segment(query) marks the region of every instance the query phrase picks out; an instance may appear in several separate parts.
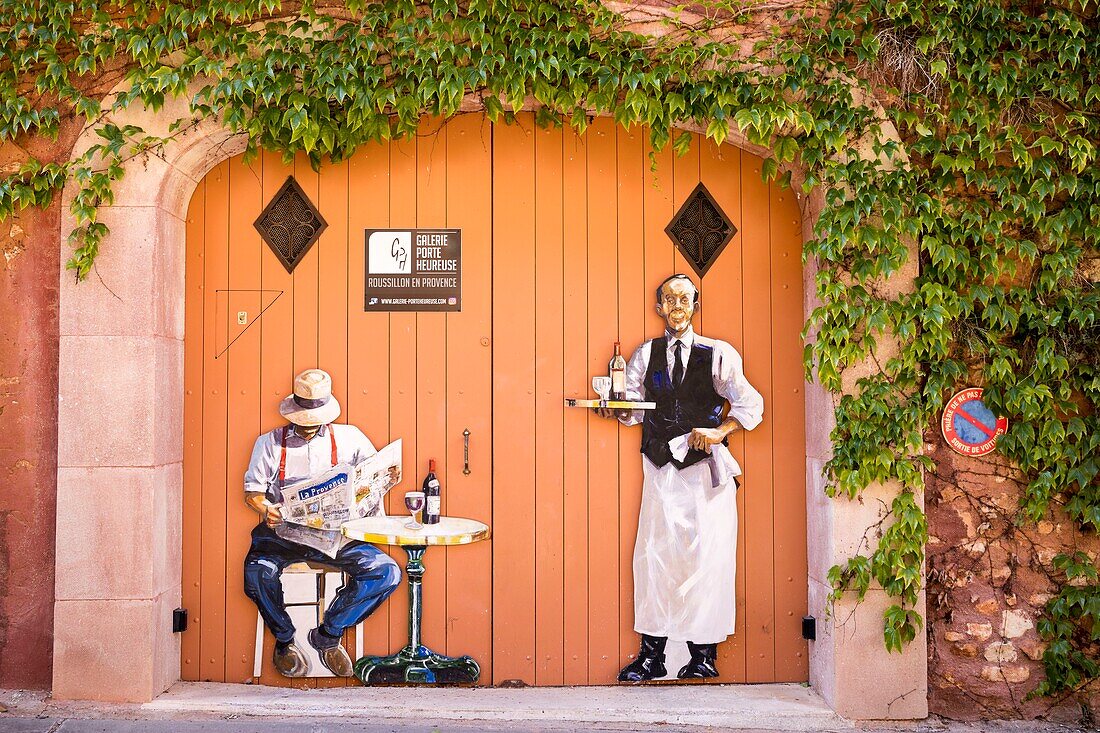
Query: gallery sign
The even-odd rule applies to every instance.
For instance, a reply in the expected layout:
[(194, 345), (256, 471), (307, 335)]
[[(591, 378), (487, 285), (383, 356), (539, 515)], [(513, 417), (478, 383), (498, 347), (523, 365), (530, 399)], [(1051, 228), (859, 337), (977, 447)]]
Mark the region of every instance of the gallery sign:
[(461, 229), (366, 229), (365, 234), (365, 285), (364, 310), (368, 312), (401, 311), (436, 311), (457, 312), (461, 310)]
[(955, 451), (961, 454), (971, 456), (983, 456), (993, 451), (998, 437), (1006, 432), (1008, 425), (1007, 418), (997, 416), (982, 402), (983, 389), (971, 386), (959, 392), (950, 399), (941, 417), (941, 431), (948, 445)]

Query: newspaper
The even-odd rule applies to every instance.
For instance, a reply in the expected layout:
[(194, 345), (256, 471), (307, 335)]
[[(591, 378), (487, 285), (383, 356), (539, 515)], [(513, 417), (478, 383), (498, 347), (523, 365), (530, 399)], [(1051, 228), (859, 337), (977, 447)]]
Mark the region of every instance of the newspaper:
[(314, 548), (334, 559), (343, 544), (341, 526), (350, 520), (368, 516), (385, 515), (382, 501), (387, 492), (401, 481), (401, 465), (402, 443), (400, 439), (388, 445), (370, 457), (354, 465), (340, 464), (320, 474), (283, 487), (281, 495), (281, 511), (285, 521), (275, 527), (275, 533), (283, 539)]

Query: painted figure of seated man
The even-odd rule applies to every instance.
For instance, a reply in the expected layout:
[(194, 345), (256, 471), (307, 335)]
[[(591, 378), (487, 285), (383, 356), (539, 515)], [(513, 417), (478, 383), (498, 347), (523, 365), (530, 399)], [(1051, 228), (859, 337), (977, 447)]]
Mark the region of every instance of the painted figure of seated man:
[(725, 445), (727, 436), (738, 429), (753, 429), (762, 421), (763, 398), (744, 376), (741, 357), (731, 344), (694, 333), (691, 322), (699, 307), (699, 291), (688, 277), (679, 273), (666, 279), (656, 290), (656, 309), (666, 326), (664, 335), (640, 345), (626, 366), (626, 391), (628, 400), (656, 402), (655, 410), (637, 411), (599, 409), (601, 417), (614, 417), (628, 425), (642, 422), (643, 483), (637, 538), (633, 557), (635, 630), (641, 635), (640, 654), (620, 671), (619, 681), (642, 682), (666, 676), (664, 651), (667, 639), (688, 643), (691, 659), (676, 675), (681, 679), (717, 677), (717, 648), (735, 629), (735, 566), (737, 542), (736, 477), (742, 472)]
[[(323, 622), (309, 632), (308, 639), (326, 668), (336, 675), (349, 678), (353, 674), (352, 661), (340, 643), (344, 631), (370, 615), (399, 585), (401, 569), (390, 557), (372, 545), (342, 538), (335, 559), (315, 548), (279, 536), (283, 520), (279, 504), (282, 486), (323, 473), (339, 463), (354, 465), (377, 452), (369, 439), (356, 426), (333, 423), (340, 413), (340, 405), (332, 395), (331, 376), (319, 369), (310, 369), (295, 378), (293, 394), (281, 401), (280, 413), (290, 423), (262, 435), (256, 441), (245, 477), (246, 504), (259, 514), (260, 521), (251, 534), (251, 546), (244, 563), (245, 593), (255, 602), (266, 625), (275, 637), (274, 667), (286, 677), (303, 677), (310, 673), (308, 657), (294, 642), (295, 627), (284, 605), (281, 573), (286, 566), (301, 561), (325, 564), (343, 572), (345, 581), (326, 610)], [(295, 525), (295, 532), (322, 532)]]

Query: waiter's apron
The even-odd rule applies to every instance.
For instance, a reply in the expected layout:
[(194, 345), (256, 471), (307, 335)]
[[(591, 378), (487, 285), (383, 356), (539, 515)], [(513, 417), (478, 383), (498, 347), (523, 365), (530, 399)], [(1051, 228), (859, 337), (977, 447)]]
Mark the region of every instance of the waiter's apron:
[(737, 538), (736, 482), (732, 474), (717, 486), (713, 485), (709, 459), (680, 470), (670, 463), (659, 469), (646, 457), (642, 455), (644, 478), (637, 539), (633, 558), (635, 611), (635, 630), (640, 633), (702, 644), (719, 643), (735, 631), (735, 581)]

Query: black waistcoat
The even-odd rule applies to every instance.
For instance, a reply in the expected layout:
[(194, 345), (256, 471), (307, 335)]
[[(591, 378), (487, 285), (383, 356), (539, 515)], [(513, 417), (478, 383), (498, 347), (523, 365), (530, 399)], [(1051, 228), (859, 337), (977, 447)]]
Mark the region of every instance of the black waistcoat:
[(658, 468), (671, 462), (678, 468), (684, 468), (709, 457), (708, 453), (694, 449), (689, 450), (682, 462), (674, 458), (668, 445), (668, 440), (690, 432), (695, 427), (716, 427), (721, 424), (725, 399), (715, 391), (712, 378), (713, 348), (699, 343), (697, 338), (692, 346), (683, 380), (678, 387), (673, 387), (667, 360), (667, 336), (652, 340), (650, 358), (644, 384), (647, 401), (656, 401), (656, 408), (645, 412), (642, 435), (641, 451)]

